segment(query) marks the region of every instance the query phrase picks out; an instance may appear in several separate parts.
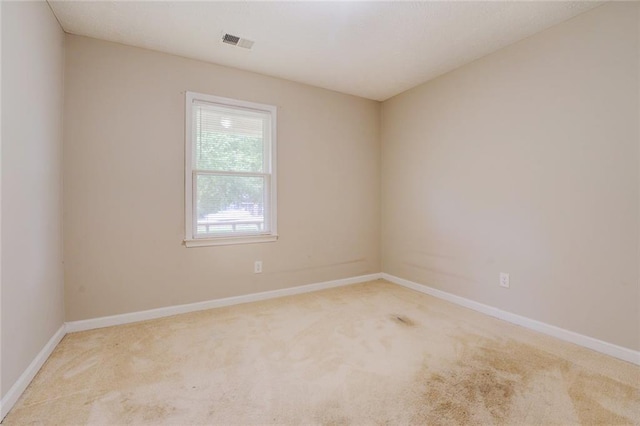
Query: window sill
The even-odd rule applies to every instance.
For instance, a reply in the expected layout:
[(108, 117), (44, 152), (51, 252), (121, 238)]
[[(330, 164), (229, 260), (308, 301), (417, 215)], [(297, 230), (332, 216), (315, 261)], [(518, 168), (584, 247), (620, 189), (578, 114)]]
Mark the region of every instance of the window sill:
[(184, 240), (184, 245), (189, 248), (194, 247), (216, 246), (223, 245), (248, 244), (257, 243), (273, 242), (277, 241), (278, 237), (279, 236), (271, 234), (269, 235), (261, 235), (243, 236), (225, 237), (190, 239)]

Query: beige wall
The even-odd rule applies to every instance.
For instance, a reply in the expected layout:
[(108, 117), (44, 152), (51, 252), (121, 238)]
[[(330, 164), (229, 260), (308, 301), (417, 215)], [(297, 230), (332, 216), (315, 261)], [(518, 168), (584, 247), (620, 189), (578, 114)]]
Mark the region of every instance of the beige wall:
[[(78, 320), (276, 289), (379, 272), (379, 103), (287, 81), (165, 54), (82, 37), (67, 35), (66, 62), (64, 169), (64, 208), (66, 320)], [(184, 92), (188, 90), (278, 106), (278, 228), (280, 239), (274, 243), (196, 248), (184, 248)], [(263, 274), (253, 274), (253, 261), (263, 260)]]
[(7, 392), (64, 321), (62, 249), (62, 134), (64, 35), (46, 2), (2, 2), (2, 165), (1, 180), (2, 200), (1, 279), (2, 283), (1, 328), (1, 393), (4, 397)]
[[(382, 122), (378, 118), (380, 104), (304, 85), (155, 52), (74, 36), (67, 36), (65, 127), (65, 277), (67, 320), (75, 320), (250, 293), (382, 271), (632, 349), (640, 349), (639, 237), (640, 233), (638, 11), (634, 4), (608, 4), (479, 60), (382, 103)], [(184, 95), (185, 89), (279, 106), (279, 239), (277, 243), (185, 249), (182, 245), (184, 221), (183, 203)], [(499, 271), (510, 272), (513, 286), (507, 290), (497, 286)], [(253, 260), (264, 261), (264, 274), (252, 274)], [(383, 140), (380, 164), (378, 136)], [(383, 264), (379, 261), (380, 238)]]
[[(382, 114), (382, 259), (385, 272), (512, 312), (632, 349), (640, 350), (639, 247), (639, 129), (638, 4), (619, 3), (602, 6), (384, 102)], [(498, 287), (499, 272), (511, 273), (511, 289)]]

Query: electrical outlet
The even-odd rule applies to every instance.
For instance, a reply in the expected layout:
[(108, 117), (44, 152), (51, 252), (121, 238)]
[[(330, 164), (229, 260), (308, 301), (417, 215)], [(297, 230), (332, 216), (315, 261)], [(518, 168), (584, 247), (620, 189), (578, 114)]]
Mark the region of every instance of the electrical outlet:
[(254, 264), (254, 273), (262, 273), (262, 261), (255, 261)]
[(510, 278), (508, 273), (500, 273), (500, 279), (499, 284), (501, 287), (508, 288), (510, 287)]

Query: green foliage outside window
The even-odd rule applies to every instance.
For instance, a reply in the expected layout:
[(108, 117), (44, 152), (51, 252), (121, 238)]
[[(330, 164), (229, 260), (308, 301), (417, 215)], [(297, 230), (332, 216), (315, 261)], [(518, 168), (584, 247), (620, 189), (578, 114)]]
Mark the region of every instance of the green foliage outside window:
[[(263, 145), (261, 137), (215, 132), (197, 131), (198, 136), (196, 142), (196, 168), (200, 170), (212, 171), (263, 173)], [(262, 210), (264, 187), (264, 181), (262, 177), (218, 175), (198, 175), (197, 180), (197, 194), (198, 217), (201, 218), (207, 215), (230, 209), (245, 209), (254, 214), (262, 214)]]

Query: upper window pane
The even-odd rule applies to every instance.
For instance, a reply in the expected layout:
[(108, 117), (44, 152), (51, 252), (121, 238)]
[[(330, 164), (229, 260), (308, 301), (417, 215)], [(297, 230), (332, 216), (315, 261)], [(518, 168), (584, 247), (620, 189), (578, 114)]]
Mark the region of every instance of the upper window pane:
[(265, 172), (265, 146), (269, 143), (265, 139), (269, 137), (270, 131), (268, 127), (270, 118), (268, 114), (261, 112), (240, 109), (222, 108), (209, 104), (196, 102), (194, 106), (193, 124), (195, 144), (194, 149), (195, 168), (200, 170), (234, 172)]

